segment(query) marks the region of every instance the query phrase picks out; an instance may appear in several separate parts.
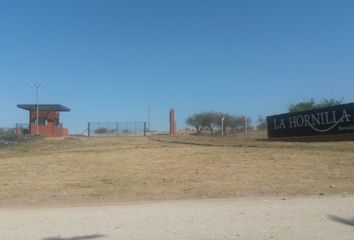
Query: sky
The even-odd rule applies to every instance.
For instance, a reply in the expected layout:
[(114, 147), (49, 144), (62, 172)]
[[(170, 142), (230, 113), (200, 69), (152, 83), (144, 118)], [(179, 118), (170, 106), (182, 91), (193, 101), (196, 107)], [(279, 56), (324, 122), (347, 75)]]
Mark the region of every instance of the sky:
[(58, 103), (70, 108), (71, 112), (61, 114), (61, 120), (72, 133), (79, 133), (85, 130), (88, 121), (147, 121), (147, 109), (150, 105), (151, 128), (159, 131), (168, 130), (169, 108), (175, 108), (177, 128), (185, 128), (185, 120), (190, 114), (206, 111), (220, 111), (232, 114), (250, 116), (255, 124), (259, 115), (265, 116), (286, 112), (289, 104), (313, 98), (318, 101), (324, 98), (343, 99), (345, 103), (354, 102), (354, 1), (350, 0), (257, 0), (180, 0), (176, 1), (116, 0), (64, 0), (60, 1), (0, 0), (0, 127), (12, 127), (17, 123), (27, 123), (29, 112), (16, 108), (17, 104), (36, 102), (35, 89), (30, 87), (30, 83), (41, 83), (46, 85), (40, 90), (39, 103)]

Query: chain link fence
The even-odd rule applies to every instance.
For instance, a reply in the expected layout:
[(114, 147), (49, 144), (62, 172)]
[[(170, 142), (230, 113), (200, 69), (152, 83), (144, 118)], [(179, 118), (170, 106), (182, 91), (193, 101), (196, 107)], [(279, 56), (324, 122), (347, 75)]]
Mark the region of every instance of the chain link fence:
[(88, 132), (88, 137), (108, 137), (129, 136), (146, 136), (146, 122), (90, 122), (89, 121), (87, 130)]

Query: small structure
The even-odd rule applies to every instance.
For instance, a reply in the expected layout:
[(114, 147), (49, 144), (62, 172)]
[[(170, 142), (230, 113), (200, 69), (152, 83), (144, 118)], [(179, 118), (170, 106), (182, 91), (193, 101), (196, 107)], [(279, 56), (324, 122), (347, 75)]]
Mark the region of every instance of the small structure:
[[(69, 112), (70, 109), (59, 104), (40, 104), (37, 106), (37, 104), (20, 104), (16, 107), (29, 111), (29, 124), (17, 124), (16, 129), (16, 134), (20, 136), (27, 134), (33, 136), (37, 135), (45, 137), (63, 137), (68, 136), (68, 129), (64, 128), (60, 122), (60, 112)], [(37, 122), (37, 108), (38, 106), (38, 125)]]

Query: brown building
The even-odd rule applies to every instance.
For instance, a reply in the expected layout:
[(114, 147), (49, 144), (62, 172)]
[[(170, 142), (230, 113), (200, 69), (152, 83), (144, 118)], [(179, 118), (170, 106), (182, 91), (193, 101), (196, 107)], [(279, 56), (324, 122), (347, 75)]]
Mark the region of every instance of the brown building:
[(20, 104), (16, 107), (29, 111), (29, 124), (17, 124), (16, 129), (16, 134), (21, 136), (27, 134), (33, 136), (37, 135), (45, 137), (63, 137), (68, 136), (68, 129), (64, 128), (60, 120), (60, 112), (69, 112), (70, 109), (59, 104), (38, 104), (38, 126), (37, 123), (37, 104)]

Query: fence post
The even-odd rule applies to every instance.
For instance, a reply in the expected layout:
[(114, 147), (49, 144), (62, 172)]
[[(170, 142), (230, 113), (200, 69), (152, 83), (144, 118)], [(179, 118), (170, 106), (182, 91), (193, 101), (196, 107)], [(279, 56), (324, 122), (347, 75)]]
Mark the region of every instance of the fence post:
[(244, 133), (246, 139), (248, 136), (248, 130), (247, 117), (245, 117), (244, 120)]
[(117, 121), (116, 125), (117, 129), (117, 137), (119, 134), (119, 123)]
[(88, 137), (90, 137), (90, 122), (88, 122)]
[(144, 122), (144, 136), (146, 136), (146, 122)]

